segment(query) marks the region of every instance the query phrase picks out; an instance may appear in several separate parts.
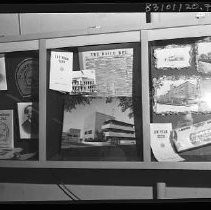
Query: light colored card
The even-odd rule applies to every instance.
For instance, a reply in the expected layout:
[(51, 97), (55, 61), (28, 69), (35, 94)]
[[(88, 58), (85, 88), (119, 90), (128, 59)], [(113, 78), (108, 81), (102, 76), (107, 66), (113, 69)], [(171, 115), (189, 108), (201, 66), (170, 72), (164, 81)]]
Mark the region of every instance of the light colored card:
[(199, 72), (207, 74), (208, 72), (210, 75), (211, 71), (211, 42), (200, 42), (196, 44), (197, 50), (196, 58), (197, 70)]
[(13, 110), (0, 110), (0, 148), (14, 148), (14, 135), (13, 114)]
[(65, 92), (71, 92), (72, 90), (72, 80), (73, 60), (73, 53), (71, 52), (51, 51), (50, 66), (50, 82), (49, 87), (50, 89)]
[(7, 90), (7, 86), (6, 75), (5, 58), (4, 55), (0, 54), (0, 91), (3, 90)]
[(190, 55), (191, 49), (191, 45), (180, 46), (176, 45), (170, 45), (164, 48), (159, 48), (155, 49), (154, 53), (155, 59), (156, 57), (155, 67), (159, 69), (173, 68), (182, 69), (180, 68), (190, 67), (191, 63), (191, 53)]
[(179, 152), (190, 149), (208, 144), (210, 144), (211, 142), (211, 120), (209, 120), (207, 121), (202, 122), (189, 126), (185, 126), (174, 130), (175, 133), (174, 138), (175, 145), (178, 151)]
[(150, 126), (150, 132), (151, 146), (153, 153), (155, 157), (158, 161), (183, 161), (184, 159), (177, 154), (174, 150), (171, 142), (170, 141), (170, 137), (172, 129), (172, 124), (170, 123), (151, 123)]
[(38, 131), (39, 127), (38, 120), (38, 112), (39, 111), (35, 110), (33, 103), (32, 105), (32, 102), (21, 102), (23, 103), (18, 103), (18, 111), (19, 125), (20, 137), (21, 139), (25, 139), (38, 138)]

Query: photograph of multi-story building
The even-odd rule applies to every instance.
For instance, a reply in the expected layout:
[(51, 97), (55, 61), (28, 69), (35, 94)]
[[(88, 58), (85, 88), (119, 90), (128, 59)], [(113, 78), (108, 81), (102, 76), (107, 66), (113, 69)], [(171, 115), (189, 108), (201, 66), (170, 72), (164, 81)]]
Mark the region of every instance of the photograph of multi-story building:
[(104, 133), (105, 139), (113, 144), (129, 144), (127, 143), (135, 144), (135, 129), (133, 124), (127, 123), (113, 119), (112, 120), (108, 120), (104, 122), (101, 128), (102, 132)]
[(162, 95), (158, 98), (158, 102), (161, 103), (165, 104), (178, 105), (187, 105), (195, 102), (195, 98), (196, 100), (199, 94), (199, 91), (198, 86), (188, 81), (185, 82), (177, 86), (175, 86), (172, 84), (170, 85), (170, 89), (166, 94)]
[(135, 137), (134, 118), (128, 116), (131, 111), (131, 107), (124, 111), (123, 112), (120, 106), (120, 102), (118, 98), (113, 98), (111, 102), (106, 102), (106, 98), (102, 97), (92, 98), (89, 104), (79, 104), (70, 112), (68, 111), (64, 111), (63, 132), (63, 142), (67, 143), (67, 141), (73, 144), (77, 143), (83, 145), (100, 145), (125, 144), (130, 144), (135, 143)]
[(96, 85), (95, 74), (95, 70), (85, 70), (81, 71), (73, 71), (72, 86), (72, 93), (79, 93), (92, 94), (96, 92)]
[(155, 89), (154, 101), (155, 103), (154, 108), (155, 113), (181, 112), (192, 111), (198, 111), (198, 104), (200, 96), (200, 81), (198, 77), (193, 77), (189, 78), (183, 77), (177, 79), (170, 77), (163, 77), (156, 81), (154, 85)]
[(98, 133), (96, 132), (101, 132), (101, 128), (104, 122), (108, 120), (115, 119), (115, 117), (105, 114), (98, 112), (93, 112), (84, 119), (84, 128), (83, 141), (99, 141), (103, 141), (103, 139), (97, 139), (98, 135), (97, 137)]

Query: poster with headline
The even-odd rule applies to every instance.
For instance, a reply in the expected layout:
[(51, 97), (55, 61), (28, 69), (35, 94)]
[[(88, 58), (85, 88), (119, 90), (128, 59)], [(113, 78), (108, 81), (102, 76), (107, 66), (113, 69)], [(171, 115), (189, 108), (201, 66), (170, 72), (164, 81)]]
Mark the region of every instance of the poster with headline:
[(126, 48), (124, 49), (116, 49), (106, 50), (88, 51), (80, 52), (79, 54), (80, 64), (80, 68), (86, 70), (95, 70), (96, 80), (96, 88), (97, 96), (104, 97), (110, 97), (123, 96), (132, 97), (132, 86), (133, 64), (133, 48)]

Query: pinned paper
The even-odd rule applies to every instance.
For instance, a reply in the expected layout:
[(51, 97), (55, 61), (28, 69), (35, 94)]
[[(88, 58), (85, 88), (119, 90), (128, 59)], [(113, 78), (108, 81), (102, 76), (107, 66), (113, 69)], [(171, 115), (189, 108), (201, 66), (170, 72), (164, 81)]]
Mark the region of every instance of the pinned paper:
[(158, 161), (183, 161), (184, 159), (177, 154), (174, 150), (170, 141), (170, 137), (172, 129), (172, 124), (170, 123), (154, 123), (150, 124), (150, 132), (151, 146), (153, 153), (155, 157)]
[(7, 86), (6, 75), (5, 60), (5, 57), (2, 55), (0, 55), (0, 90), (7, 90)]
[(168, 45), (167, 47), (163, 48), (159, 48), (155, 49), (154, 54), (154, 55), (156, 59), (156, 68), (160, 69), (175, 68), (180, 69), (188, 67), (190, 67), (191, 63), (191, 45), (186, 45), (182, 46), (176, 45)]
[(73, 53), (71, 52), (53, 51), (51, 52), (50, 65), (50, 83), (49, 87), (50, 89), (64, 92), (71, 92), (72, 90), (72, 80), (73, 60)]

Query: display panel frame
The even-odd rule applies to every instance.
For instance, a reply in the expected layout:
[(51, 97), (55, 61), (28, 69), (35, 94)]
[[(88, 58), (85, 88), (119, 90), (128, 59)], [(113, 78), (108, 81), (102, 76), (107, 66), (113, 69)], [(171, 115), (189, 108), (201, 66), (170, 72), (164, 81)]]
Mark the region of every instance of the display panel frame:
[[(186, 39), (196, 39), (200, 38), (209, 37), (210, 33), (211, 25), (202, 25), (200, 26), (192, 26), (173, 28), (169, 28), (142, 30), (141, 34), (142, 40), (142, 49), (145, 54), (142, 54), (142, 69), (147, 69), (147, 71), (142, 71), (142, 92), (143, 100), (142, 98), (143, 105), (142, 103), (143, 109), (143, 122), (144, 130), (143, 137), (144, 147), (145, 157), (144, 155), (145, 161), (152, 162), (152, 158), (151, 143), (150, 135), (151, 111), (151, 103), (152, 97), (150, 93), (152, 82), (150, 75), (151, 61), (151, 52), (150, 47), (152, 42), (160, 41), (164, 40), (165, 41), (169, 40)], [(162, 162), (164, 161), (158, 163), (162, 165), (164, 164), (170, 166), (171, 168), (178, 165), (182, 167), (184, 164), (188, 166), (187, 169), (190, 168), (198, 169), (202, 168), (197, 164), (199, 163), (194, 161), (188, 162)], [(209, 165), (209, 162), (203, 162), (203, 164)]]
[[(87, 40), (90, 35), (83, 33), (82, 34), (75, 32), (56, 33), (5, 37), (0, 39), (0, 44), (2, 52), (19, 50), (22, 49), (26, 50), (31, 49), (39, 49), (39, 58), (40, 56), (39, 65), (40, 72), (39, 81), (39, 105), (40, 111), (39, 126), (40, 130), (39, 135), (39, 161), (22, 161), (0, 160), (0, 167), (19, 168), (75, 168), (98, 169), (153, 169), (158, 170), (165, 169), (200, 170), (211, 170), (211, 166), (210, 162), (151, 162), (150, 137), (150, 131), (149, 127), (150, 123), (149, 100), (149, 86), (145, 85), (149, 83), (149, 74), (148, 45), (150, 41), (156, 40), (192, 37), (208, 36), (210, 35), (211, 27), (208, 22), (206, 25), (197, 25), (197, 23), (190, 26), (171, 28), (174, 26), (170, 25), (167, 29), (166, 26), (156, 25), (150, 24), (140, 31), (131, 31), (132, 33), (126, 33), (128, 38), (133, 34), (131, 39), (135, 41), (141, 41), (141, 60), (142, 84), (143, 129), (143, 148), (144, 158), (143, 162), (108, 162), (90, 161), (89, 163), (82, 161), (47, 161), (46, 158), (46, 92), (47, 88), (46, 51), (49, 48), (56, 47), (54, 48), (69, 46), (74, 46), (74, 39), (71, 38), (80, 36), (83, 41), (79, 38), (78, 43), (84, 45), (89, 45), (88, 40), (85, 44), (83, 37), (87, 37)], [(106, 44), (105, 34), (103, 34), (102, 43)], [(118, 34), (124, 34), (124, 32), (118, 32)], [(25, 46), (26, 40), (29, 45)], [(125, 40), (123, 37), (123, 43)]]

